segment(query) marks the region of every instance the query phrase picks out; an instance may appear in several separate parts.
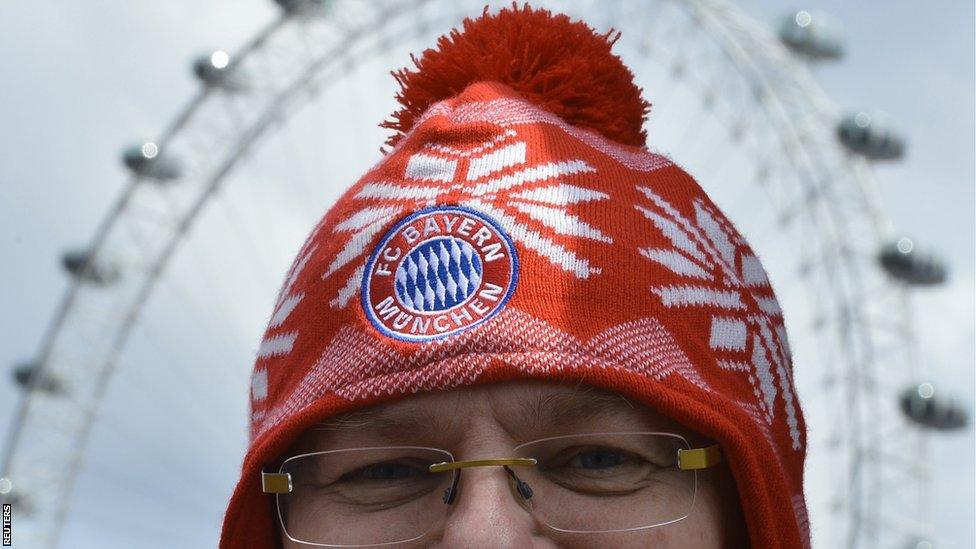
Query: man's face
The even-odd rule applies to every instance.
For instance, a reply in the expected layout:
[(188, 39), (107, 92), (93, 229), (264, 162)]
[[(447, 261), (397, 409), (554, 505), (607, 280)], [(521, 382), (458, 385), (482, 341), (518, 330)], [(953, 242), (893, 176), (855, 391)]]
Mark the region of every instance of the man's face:
[[(357, 411), (327, 421), (329, 430), (310, 429), (297, 441), (288, 455), (341, 449), (406, 445), (445, 449), (458, 460), (513, 457), (512, 448), (522, 443), (543, 438), (579, 433), (622, 432), (669, 432), (684, 436), (694, 448), (708, 445), (709, 441), (642, 405), (629, 402), (617, 394), (586, 386), (576, 386), (544, 381), (521, 380), (412, 395), (401, 400)], [(476, 467), (463, 470), (458, 493), (441, 526), (414, 543), (395, 547), (487, 548), (598, 547), (635, 548), (639, 547), (704, 549), (743, 546), (745, 531), (735, 487), (725, 466), (698, 472), (697, 491), (693, 510), (688, 517), (669, 525), (629, 532), (574, 534), (558, 532), (541, 523), (517, 501), (508, 476), (501, 467)], [(614, 498), (606, 498), (607, 505), (595, 505), (596, 515), (591, 521), (612, 523), (614, 515), (626, 511), (613, 506)], [(296, 543), (281, 533), (285, 549), (301, 549), (309, 545)], [(343, 528), (365, 527), (350, 520)]]

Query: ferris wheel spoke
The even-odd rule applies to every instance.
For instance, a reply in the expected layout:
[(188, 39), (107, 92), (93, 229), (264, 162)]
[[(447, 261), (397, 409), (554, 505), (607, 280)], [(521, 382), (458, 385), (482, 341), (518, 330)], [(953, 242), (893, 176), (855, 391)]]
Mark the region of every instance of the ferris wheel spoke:
[[(197, 386), (181, 383), (179, 389), (168, 394), (161, 394), (157, 387), (148, 385), (143, 379), (131, 379), (125, 376), (116, 376), (113, 380), (116, 391), (122, 391), (129, 399), (138, 396), (137, 402), (141, 414), (147, 417), (153, 417), (148, 412), (158, 412), (156, 424), (160, 426), (173, 425), (193, 425), (197, 428), (205, 427), (211, 440), (225, 442), (225, 447), (233, 448), (235, 439), (221, 422), (214, 418), (227, 416), (216, 416), (215, 412), (225, 412), (231, 410), (220, 410), (215, 399), (211, 398)], [(188, 369), (182, 368), (178, 371), (168, 372), (169, 376), (175, 378), (179, 377), (189, 378)], [(120, 359), (120, 366), (135, 367), (129, 358)], [(182, 417), (184, 421), (172, 423), (172, 418)], [(206, 408), (200, 403), (207, 402)], [(183, 404), (180, 406), (174, 406), (178, 402)]]
[(171, 540), (175, 547), (189, 547), (201, 541), (186, 533), (185, 523), (178, 527), (163, 525), (144, 519), (131, 521), (127, 520), (123, 529), (118, 516), (93, 505), (79, 506), (78, 517), (85, 517), (92, 523), (104, 525), (101, 532), (90, 535), (101, 543), (106, 544), (121, 537), (124, 541), (125, 546), (136, 547), (144, 545), (148, 539), (158, 542)]
[[(135, 429), (106, 417), (108, 426), (112, 429), (105, 429), (109, 434), (101, 436), (105, 439), (114, 442), (117, 446), (129, 449), (124, 455), (107, 455), (90, 452), (86, 455), (85, 460), (89, 471), (98, 472), (117, 481), (121, 479), (114, 477), (115, 473), (125, 471), (124, 465), (135, 463), (143, 463), (145, 469), (152, 470), (154, 478), (161, 479), (166, 487), (178, 488), (178, 492), (189, 492), (206, 497), (222, 494), (227, 488), (216, 481), (205, 469), (206, 455), (201, 453), (196, 460), (188, 461), (173, 453), (172, 446), (161, 445), (143, 429)], [(186, 497), (187, 500), (195, 501), (204, 510), (207, 506), (206, 499)], [(122, 483), (120, 493), (127, 493), (126, 485)], [(146, 490), (147, 495), (158, 495), (152, 490)], [(133, 483), (129, 490), (143, 483)], [(131, 451), (136, 444), (139, 451)]]
[(639, 36), (640, 41), (638, 46), (640, 54), (645, 56), (652, 55), (656, 57), (659, 53), (659, 45), (662, 43), (657, 39), (662, 22), (667, 20), (669, 14), (673, 12), (676, 8), (669, 2), (654, 2), (640, 6), (645, 10), (639, 10), (631, 21), (637, 20), (642, 22), (642, 26)]
[[(265, 291), (269, 288), (274, 288), (283, 274), (276, 276), (275, 271), (268, 263), (271, 254), (263, 240), (256, 238), (251, 229), (252, 225), (245, 220), (244, 216), (233, 203), (231, 198), (225, 194), (215, 198), (218, 207), (233, 230), (249, 264), (248, 272), (254, 283), (255, 291)], [(273, 227), (275, 223), (266, 223), (263, 227)], [(284, 239), (275, 239), (282, 242)], [(276, 232), (273, 228), (270, 232)]]
[[(139, 326), (146, 339), (153, 348), (157, 357), (166, 357), (165, 363), (171, 368), (170, 374), (183, 380), (182, 389), (185, 393), (195, 395), (194, 402), (206, 402), (208, 406), (219, 407), (223, 401), (207, 396), (212, 392), (216, 382), (232, 379), (236, 371), (238, 378), (246, 378), (248, 374), (246, 368), (230, 369), (223, 371), (234, 362), (216, 359), (208, 371), (215, 372), (215, 379), (206, 379), (199, 374), (203, 371), (193, 367), (186, 368), (191, 362), (185, 358), (178, 356), (171, 350), (172, 346), (163, 343), (163, 338), (147, 323), (141, 323)], [(235, 410), (226, 408), (213, 410), (218, 413), (208, 415), (215, 417), (233, 417)]]
[[(202, 284), (203, 288), (212, 289), (216, 291), (208, 293), (208, 306), (201, 305), (185, 285), (174, 277), (168, 277), (162, 282), (165, 286), (177, 293), (184, 303), (190, 305), (190, 309), (194, 311), (197, 318), (204, 318), (208, 326), (219, 327), (227, 326), (227, 320), (234, 317), (227, 300), (219, 289), (220, 285), (212, 284)], [(222, 330), (213, 330), (216, 336), (225, 349), (248, 348), (247, 342), (242, 339), (229, 340), (228, 332)]]
[[(188, 534), (187, 523), (213, 516), (213, 510), (209, 507), (191, 503), (185, 511), (180, 507), (189, 501), (184, 497), (162, 499), (153, 495), (160, 490), (154, 485), (148, 485), (137, 476), (116, 474), (98, 470), (92, 475), (107, 486), (118, 486), (118, 490), (128, 490), (126, 498), (132, 498), (140, 510), (146, 507), (155, 508), (157, 512), (149, 513), (126, 512), (122, 517), (118, 510), (105, 505), (95, 505), (91, 504), (78, 506), (79, 517), (86, 517), (88, 522), (104, 526), (97, 539), (102, 543), (108, 543), (122, 534), (133, 547), (143, 547), (150, 539), (154, 544), (169, 540), (175, 543), (174, 547), (192, 547), (202, 541)], [(169, 515), (177, 522), (173, 524), (160, 523), (157, 519)], [(185, 491), (191, 491), (187, 486), (180, 483)], [(132, 491), (132, 487), (142, 488)]]
[(322, 202), (319, 198), (323, 194), (320, 189), (314, 189), (307, 173), (303, 167), (307, 164), (300, 159), (300, 149), (297, 145), (289, 127), (285, 125), (276, 135), (287, 171), (286, 179), (301, 203), (300, 207), (304, 210), (306, 218), (312, 219), (321, 213), (317, 207)]
[[(317, 108), (323, 132), (333, 131), (335, 107), (312, 101), (334, 84), (365, 78), (362, 66), (381, 55), (401, 55), (407, 44), (446, 30), (463, 15), (481, 13), (476, 1), (443, 3), (412, 0), (377, 3), (335, 0), (322, 17), (281, 16), (242, 48), (232, 67), (247, 85), (236, 91), (210, 85), (201, 90), (163, 133), (158, 150), (180, 162), (179, 178), (163, 181), (137, 174), (95, 238), (93, 258), (118, 262), (120, 279), (99, 289), (79, 284), (54, 320), (40, 360), (73, 391), (60, 396), (29, 394), (9, 463), (40, 491), (39, 539), (55, 539), (64, 519), (80, 452), (102, 399), (131, 393), (152, 424), (165, 424), (167, 412), (222, 448), (233, 446), (237, 437), (214, 417), (244, 417), (230, 400), (208, 402), (212, 375), (247, 388), (246, 357), (188, 356), (162, 337), (164, 330), (139, 316), (154, 291), (150, 312), (164, 300), (204, 327), (196, 337), (210, 340), (207, 349), (249, 350), (238, 321), (244, 306), (229, 284), (228, 266), (187, 233), (201, 219), (209, 231), (228, 229), (235, 240), (222, 248), (257, 296), (278, 286), (276, 250), (294, 240), (278, 222), (252, 219), (251, 210), (222, 190), (269, 137), (280, 147), (285, 182), (251, 185), (250, 192), (273, 190), (299, 199), (293, 217), (315, 220), (325, 206), (314, 199), (329, 195), (312, 174), (331, 173), (328, 155), (308, 154), (289, 123), (302, 108)], [(739, 211), (755, 251), (783, 268), (769, 274), (778, 296), (789, 301), (787, 320), (801, 332), (796, 368), (817, 368), (806, 403), (828, 402), (827, 410), (811, 409), (811, 417), (826, 418), (812, 434), (811, 453), (836, 464), (834, 477), (821, 488), (833, 505), (838, 534), (833, 545), (879, 543), (890, 522), (916, 515), (919, 507), (902, 497), (923, 489), (926, 479), (912, 479), (896, 462), (926, 455), (924, 445), (905, 444), (910, 456), (899, 456), (896, 443), (914, 440), (891, 397), (901, 379), (917, 374), (912, 348), (914, 337), (899, 287), (878, 273), (877, 246), (892, 233), (877, 198), (869, 163), (838, 145), (833, 106), (802, 64), (766, 29), (723, 0), (614, 3), (599, 23), (627, 30), (618, 48), (633, 48), (655, 110), (648, 125), (652, 141), (681, 159), (712, 157), (695, 169), (700, 181), (749, 190), (727, 200), (732, 215)], [(101, 415), (102, 428), (141, 447), (143, 454), (159, 455), (158, 467), (177, 472), (183, 463), (164, 444), (120, 417)], [(160, 368), (185, 387), (172, 411), (150, 381)], [(349, 111), (363, 111), (369, 97), (356, 92), (340, 101)], [(154, 354), (153, 360), (134, 361), (124, 346), (130, 334), (137, 348)], [(568, 1), (567, 10), (582, 12), (600, 3)], [(657, 136), (668, 131), (684, 135), (670, 147)], [(223, 217), (201, 216), (212, 199)], [(750, 174), (744, 178), (725, 175), (746, 171), (734, 162), (743, 159)], [(185, 263), (193, 266), (193, 281), (184, 278)], [(659, 69), (645, 77), (640, 62)], [(156, 488), (144, 482), (135, 498)], [(92, 461), (101, 474), (112, 464)], [(51, 441), (32, 435), (47, 428)], [(921, 526), (905, 520), (908, 534)], [(112, 379), (111, 392), (97, 381)], [(353, 141), (368, 141), (358, 132)]]

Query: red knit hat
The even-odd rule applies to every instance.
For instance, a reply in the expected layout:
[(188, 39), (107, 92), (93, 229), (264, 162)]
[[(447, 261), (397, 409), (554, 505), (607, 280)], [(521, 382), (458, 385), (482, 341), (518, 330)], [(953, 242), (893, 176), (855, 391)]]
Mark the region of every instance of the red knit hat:
[(649, 108), (623, 62), (609, 50), (618, 36), (597, 34), (585, 24), (545, 11), (514, 7), (467, 21), (416, 61), (417, 70), (397, 72), (403, 107), (386, 126), (400, 132), (389, 141), (394, 147), (335, 204), (312, 231), (287, 275), (258, 354), (252, 378), (250, 446), (224, 520), (220, 546), (225, 549), (280, 547), (273, 497), (261, 492), (260, 471), (279, 460), (304, 429), (332, 415), (415, 393), (510, 379), (539, 378), (581, 381), (634, 399), (719, 442), (735, 479), (753, 545), (766, 548), (810, 546), (802, 482), (806, 429), (793, 386), (791, 355), (779, 306), (762, 265), (742, 236), (690, 176), (666, 158), (647, 151), (641, 125)]

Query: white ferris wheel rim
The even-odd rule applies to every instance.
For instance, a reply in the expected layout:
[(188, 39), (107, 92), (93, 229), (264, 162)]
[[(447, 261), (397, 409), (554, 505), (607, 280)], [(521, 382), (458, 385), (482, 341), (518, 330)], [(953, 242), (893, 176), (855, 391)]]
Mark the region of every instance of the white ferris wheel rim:
[[(68, 513), (67, 502), (83, 459), (84, 448), (101, 399), (132, 326), (175, 250), (213, 193), (271, 124), (291, 116), (321, 89), (326, 76), (338, 75), (359, 56), (368, 56), (390, 50), (398, 35), (397, 24), (407, 24), (399, 33), (417, 32), (411, 22), (427, 16), (426, 25), (457, 21), (467, 7), (480, 8), (479, 2), (454, 2), (455, 11), (430, 9), (431, 0), (396, 0), (372, 14), (358, 13), (353, 2), (336, 2), (342, 9), (312, 20), (287, 12), (263, 29), (232, 58), (231, 68), (247, 69), (249, 61), (290, 45), (284, 38), (330, 36), (296, 66), (253, 83), (262, 90), (254, 116), (235, 128), (227, 147), (207, 149), (208, 156), (218, 150), (218, 159), (186, 160), (194, 171), (176, 183), (184, 187), (196, 186), (155, 246), (140, 278), (124, 290), (123, 305), (106, 323), (103, 346), (88, 365), (86, 382), (59, 363), (59, 346), (70, 339), (71, 323), (85, 303), (78, 295), (90, 291), (80, 279), (73, 283), (54, 316), (41, 347), (38, 372), (64, 377), (75, 389), (86, 383), (80, 397), (61, 401), (40, 391), (26, 390), (0, 464), (1, 474), (43, 487), (47, 502), (39, 504), (41, 544), (54, 545)], [(836, 116), (835, 108), (804, 66), (763, 27), (723, 0), (659, 1), (682, 10), (720, 47), (729, 63), (755, 87), (759, 109), (782, 134), (781, 139), (795, 150), (795, 156), (785, 160), (805, 171), (810, 193), (833, 226), (820, 237), (830, 240), (839, 260), (830, 266), (817, 263), (814, 267), (831, 268), (848, 293), (837, 298), (846, 304), (865, 291), (854, 259), (848, 257), (844, 233), (858, 223), (879, 245), (891, 237), (892, 229), (880, 206), (869, 164), (847, 155), (845, 164), (818, 170), (815, 158), (826, 155), (822, 125)], [(878, 462), (871, 453), (886, 426), (871, 426), (864, 418), (864, 408), (877, 409), (868, 387), (876, 384), (874, 366), (855, 351), (851, 358), (855, 387), (844, 396), (848, 408), (859, 411), (844, 437), (847, 441), (848, 478), (857, 485), (843, 496), (842, 512), (847, 516), (846, 543), (854, 547), (887, 526), (877, 501), (885, 491)], [(145, 176), (134, 175), (100, 226), (92, 243), (92, 261), (119, 252), (112, 247), (136, 245), (116, 236), (141, 193), (152, 185)], [(176, 150), (210, 106), (227, 101), (232, 92), (213, 86), (204, 88), (167, 127), (156, 144), (165, 154)], [(844, 191), (857, 193), (857, 222), (839, 201), (824, 198), (836, 192), (831, 185), (845, 178), (854, 184)], [(54, 420), (69, 434), (46, 449), (29, 442)], [(856, 316), (847, 327), (871, 346), (873, 326), (867, 324), (868, 316)], [(904, 300), (892, 304), (901, 329), (912, 330)], [(924, 517), (916, 516), (918, 527), (900, 525), (913, 533), (925, 530)], [(917, 445), (914, 462), (924, 462), (924, 445)], [(908, 379), (915, 367), (909, 362), (901, 371)], [(920, 484), (924, 481), (906, 474), (900, 479)], [(829, 169), (843, 172), (843, 177), (823, 174)], [(793, 110), (805, 108), (801, 116)]]

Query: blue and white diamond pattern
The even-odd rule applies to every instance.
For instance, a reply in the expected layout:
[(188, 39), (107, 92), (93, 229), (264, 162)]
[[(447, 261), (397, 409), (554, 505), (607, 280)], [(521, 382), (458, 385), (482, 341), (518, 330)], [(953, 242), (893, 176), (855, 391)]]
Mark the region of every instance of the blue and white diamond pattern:
[(425, 242), (410, 252), (400, 264), (395, 273), (395, 287), (398, 298), (405, 307), (414, 312), (427, 312), (447, 310), (463, 302), (479, 288), (482, 276), (482, 262), (476, 250), (466, 241), (450, 237), (444, 237)]

